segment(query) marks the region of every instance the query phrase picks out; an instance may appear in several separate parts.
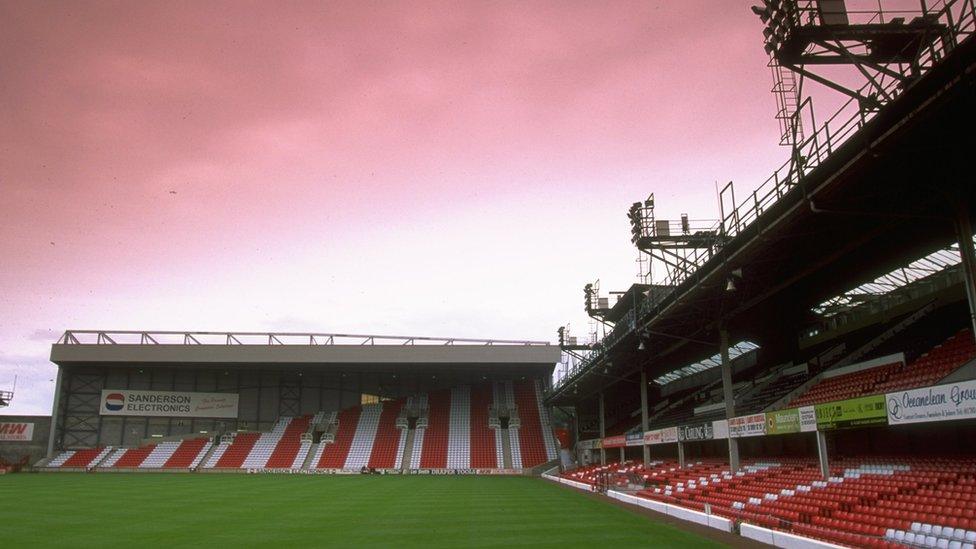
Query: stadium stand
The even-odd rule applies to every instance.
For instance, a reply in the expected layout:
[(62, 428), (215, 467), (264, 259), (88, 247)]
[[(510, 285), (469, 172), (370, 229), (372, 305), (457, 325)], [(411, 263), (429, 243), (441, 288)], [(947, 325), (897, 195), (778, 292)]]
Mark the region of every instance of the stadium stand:
[[(768, 458), (747, 463), (741, 471), (731, 475), (727, 464), (711, 460), (699, 461), (683, 469), (665, 465), (649, 477), (655, 487), (638, 492), (638, 496), (701, 511), (708, 505), (711, 513), (766, 527), (788, 531), (829, 542), (862, 547), (893, 547), (900, 544), (965, 549), (976, 540), (976, 461), (972, 458), (910, 458), (891, 456), (864, 456), (834, 460), (829, 479), (824, 481), (814, 459)], [(600, 468), (591, 468), (589, 472), (574, 478), (580, 482), (592, 482)]]
[[(400, 469), (409, 432), (414, 431), (410, 469), (500, 469), (510, 461), (512, 469), (530, 468), (555, 460), (558, 455), (558, 445), (549, 414), (541, 399), (542, 386), (539, 380), (523, 380), (515, 383), (505, 382), (464, 385), (400, 399), (353, 406), (338, 412), (279, 418), (268, 432), (233, 432), (224, 434), (216, 445), (208, 444), (212, 439), (197, 437), (185, 440), (163, 441), (134, 448), (106, 448), (64, 452), (49, 463), (48, 467), (91, 467), (97, 464), (100, 469), (120, 468), (251, 469), (302, 469), (307, 462), (310, 469)], [(507, 429), (499, 422), (497, 410), (509, 415)], [(511, 456), (506, 456), (502, 436), (509, 437)], [(311, 456), (313, 440), (317, 435), (320, 440)], [(415, 421), (415, 429), (409, 429), (410, 421)]]
[(856, 372), (825, 378), (790, 403), (791, 406), (800, 406), (858, 397), (867, 395), (930, 385), (945, 377), (954, 370), (972, 360), (976, 355), (976, 346), (969, 330), (962, 330), (903, 368), (901, 363), (887, 364)]

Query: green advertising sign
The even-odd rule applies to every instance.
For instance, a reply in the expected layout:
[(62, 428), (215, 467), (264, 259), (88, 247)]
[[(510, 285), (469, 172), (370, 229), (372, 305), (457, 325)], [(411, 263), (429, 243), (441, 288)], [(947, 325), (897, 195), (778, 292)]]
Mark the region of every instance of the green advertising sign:
[(800, 420), (800, 414), (798, 409), (789, 409), (766, 413), (766, 434), (782, 434), (797, 433), (801, 431)]
[(874, 425), (887, 424), (887, 413), (885, 405), (885, 395), (875, 395), (870, 396), (816, 405), (816, 416), (818, 429), (823, 430)]

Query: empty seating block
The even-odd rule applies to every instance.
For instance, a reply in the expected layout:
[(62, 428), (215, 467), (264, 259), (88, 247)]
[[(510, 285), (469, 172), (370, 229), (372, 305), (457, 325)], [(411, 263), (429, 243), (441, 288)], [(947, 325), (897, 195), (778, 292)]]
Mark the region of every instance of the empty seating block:
[(446, 468), (449, 431), (450, 401), (451, 394), (449, 390), (440, 390), (429, 393), (428, 398), (428, 425), (424, 433), (422, 450), (419, 468)]
[(259, 433), (239, 433), (223, 452), (218, 461), (215, 463), (214, 467), (219, 468), (241, 468), (257, 441), (260, 435)]
[[(781, 458), (748, 464), (739, 472), (731, 475), (726, 464), (699, 462), (683, 469), (671, 467), (641, 474), (653, 488), (638, 492), (639, 496), (701, 511), (708, 505), (712, 513), (729, 518), (844, 545), (863, 547), (893, 547), (897, 544), (920, 545), (924, 547), (965, 547), (967, 536), (976, 537), (976, 458), (934, 459), (872, 457), (837, 459), (833, 463), (829, 480), (823, 480), (814, 460)], [(594, 470), (578, 472), (581, 482), (593, 481)]]
[(341, 411), (338, 417), (338, 426), (334, 442), (325, 446), (322, 452), (321, 457), (315, 467), (323, 469), (338, 469), (344, 466), (357, 428), (362, 407), (357, 406)]
[(976, 348), (970, 331), (966, 329), (961, 331), (909, 364), (903, 367), (899, 364), (884, 365), (856, 372), (823, 379), (798, 398), (791, 401), (790, 406), (801, 406), (821, 403), (932, 385), (976, 357)]
[(352, 440), (344, 468), (352, 470), (360, 469), (367, 465), (370, 458), (383, 407), (382, 403), (363, 405), (355, 434)]
[(66, 458), (60, 466), (63, 467), (77, 467), (82, 468), (91, 466), (96, 464), (112, 449), (97, 447), (95, 448), (78, 450), (73, 452), (70, 456)]
[(207, 450), (209, 439), (205, 438), (195, 438), (193, 439), (183, 440), (167, 461), (163, 464), (162, 468), (189, 468), (193, 466), (202, 459)]
[(400, 445), (402, 436), (401, 430), (396, 427), (396, 420), (405, 402), (401, 398), (400, 400), (384, 402), (382, 411), (369, 458), (368, 466), (372, 468), (395, 468), (398, 461), (398, 452), (402, 450)]
[(513, 390), (521, 421), (521, 426), (519, 430), (519, 442), (522, 468), (530, 468), (547, 462), (548, 458), (540, 420), (539, 408), (534, 381), (513, 382)]
[[(278, 441), (266, 462), (265, 468), (293, 468), (295, 461), (303, 447), (301, 437), (308, 429), (311, 417), (307, 415), (292, 419), (287, 425)], [(304, 447), (306, 454), (308, 450), (307, 443)]]
[(474, 468), (496, 468), (501, 466), (497, 460), (495, 432), (488, 427), (489, 412), (493, 401), (493, 393), (491, 384), (481, 384), (472, 387), (470, 397), (470, 465)]
[(447, 468), (464, 469), (471, 467), (470, 450), (471, 435), (470, 402), (470, 386), (462, 386), (451, 389), (451, 396), (447, 459)]

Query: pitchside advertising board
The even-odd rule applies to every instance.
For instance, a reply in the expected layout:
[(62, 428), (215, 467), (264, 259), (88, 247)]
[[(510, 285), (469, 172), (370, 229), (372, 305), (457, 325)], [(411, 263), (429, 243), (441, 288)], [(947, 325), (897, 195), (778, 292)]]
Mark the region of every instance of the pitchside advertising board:
[(639, 432), (635, 433), (626, 433), (626, 446), (630, 447), (633, 446), (641, 446), (643, 443), (643, 432)]
[(179, 392), (122, 390), (103, 390), (101, 395), (100, 414), (110, 416), (190, 417), (199, 418), (236, 418), (238, 414), (238, 402), (239, 398), (238, 394), (222, 393)]
[(884, 395), (874, 395), (870, 396), (828, 403), (815, 406), (818, 430), (825, 430), (876, 425), (882, 425), (887, 423), (887, 416)]
[(766, 415), (761, 413), (751, 415), (732, 418), (728, 420), (728, 428), (729, 436), (735, 438), (766, 435)]
[(817, 427), (815, 407), (811, 406), (793, 409), (789, 409), (766, 413), (766, 434), (774, 435), (787, 434), (816, 431)]
[(945, 421), (967, 419), (976, 417), (976, 380), (973, 380), (918, 389), (886, 394), (887, 423), (893, 425), (937, 421)]
[(0, 422), (0, 441), (6, 442), (25, 441), (31, 441), (33, 438), (34, 423), (30, 423)]
[(623, 435), (617, 435), (615, 436), (607, 437), (602, 440), (602, 448), (617, 448), (626, 446), (626, 437)]

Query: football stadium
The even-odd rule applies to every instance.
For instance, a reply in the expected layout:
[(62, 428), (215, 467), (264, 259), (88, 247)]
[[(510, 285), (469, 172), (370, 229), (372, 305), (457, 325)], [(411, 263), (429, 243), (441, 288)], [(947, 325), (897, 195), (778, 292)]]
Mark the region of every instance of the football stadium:
[[(763, 29), (753, 39), (767, 54), (780, 141), (786, 158), (763, 183), (737, 195), (734, 183), (717, 185), (718, 219), (660, 215), (671, 195), (648, 192), (619, 207), (631, 226), (629, 237), (639, 273), (631, 286), (611, 289), (580, 279), (587, 329), (559, 326), (553, 341), (291, 332), (109, 330), (67, 327), (49, 347), (57, 371), (49, 416), (0, 416), (0, 510), (8, 546), (96, 546), (111, 537), (132, 544), (190, 546), (216, 543), (295, 546), (576, 547), (600, 544), (659, 547), (738, 546), (974, 549), (976, 545), (976, 257), (972, 219), (976, 211), (976, 3), (972, 0), (762, 0), (750, 8)], [(24, 390), (0, 391), (0, 407), (16, 401)]]

